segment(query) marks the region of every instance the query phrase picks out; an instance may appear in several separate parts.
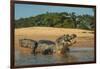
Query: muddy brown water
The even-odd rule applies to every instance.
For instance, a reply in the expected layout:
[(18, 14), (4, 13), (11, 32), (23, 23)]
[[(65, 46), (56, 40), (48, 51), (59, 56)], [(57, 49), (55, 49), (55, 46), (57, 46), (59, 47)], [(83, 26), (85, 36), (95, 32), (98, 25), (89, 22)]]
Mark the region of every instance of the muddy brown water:
[(94, 55), (95, 57), (94, 52), (94, 48), (71, 48), (69, 53), (65, 53), (67, 54), (62, 56), (58, 55), (35, 55), (35, 56), (32, 54), (20, 54), (22, 53), (18, 50), (19, 49), (15, 50), (15, 64), (16, 66), (27, 65), (31, 65), (46, 64), (61, 63), (72, 63), (83, 62), (94, 61)]

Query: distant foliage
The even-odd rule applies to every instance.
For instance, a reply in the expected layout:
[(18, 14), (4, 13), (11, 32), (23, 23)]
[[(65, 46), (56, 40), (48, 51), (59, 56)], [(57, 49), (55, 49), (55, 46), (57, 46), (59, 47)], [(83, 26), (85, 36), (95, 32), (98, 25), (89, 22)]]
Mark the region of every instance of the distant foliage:
[(58, 27), (65, 28), (77, 28), (86, 29), (93, 30), (95, 26), (95, 20), (94, 16), (86, 15), (82, 15), (76, 16), (76, 14), (74, 12), (70, 13), (65, 12), (59, 13), (50, 13), (46, 12), (48, 13), (38, 15), (33, 17), (23, 18), (21, 18), (17, 20), (15, 20), (15, 28), (31, 27), (37, 26), (42, 27), (40, 26), (47, 27), (57, 27), (60, 28)]

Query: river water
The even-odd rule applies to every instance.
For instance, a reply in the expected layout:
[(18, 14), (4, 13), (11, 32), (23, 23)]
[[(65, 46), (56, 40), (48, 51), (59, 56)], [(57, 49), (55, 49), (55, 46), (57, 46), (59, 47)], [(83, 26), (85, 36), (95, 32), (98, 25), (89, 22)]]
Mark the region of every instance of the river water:
[(32, 54), (27, 54), (25, 55), (24, 53), (24, 55), (20, 53), (20, 51), (19, 50), (15, 50), (15, 64), (16, 66), (27, 65), (31, 65), (46, 64), (61, 63), (72, 63), (83, 62), (94, 61), (94, 56), (95, 58), (94, 52), (94, 48), (71, 48), (69, 53), (68, 53), (65, 55), (62, 56), (58, 55), (60, 56), (56, 55), (35, 55), (35, 56)]

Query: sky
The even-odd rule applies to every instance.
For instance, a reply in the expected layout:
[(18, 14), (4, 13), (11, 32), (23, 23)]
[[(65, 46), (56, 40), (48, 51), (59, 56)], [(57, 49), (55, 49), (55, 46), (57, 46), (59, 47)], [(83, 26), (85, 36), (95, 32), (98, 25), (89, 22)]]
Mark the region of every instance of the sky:
[(69, 12), (67, 13), (75, 12), (77, 16), (78, 15), (84, 15), (82, 14), (94, 15), (94, 13), (92, 9), (93, 8), (88, 8), (78, 7), (74, 7), (60, 6), (54, 6), (46, 5), (42, 5), (28, 4), (15, 4), (15, 19), (24, 18), (32, 16), (34, 16), (48, 12), (59, 12), (57, 13), (64, 12)]

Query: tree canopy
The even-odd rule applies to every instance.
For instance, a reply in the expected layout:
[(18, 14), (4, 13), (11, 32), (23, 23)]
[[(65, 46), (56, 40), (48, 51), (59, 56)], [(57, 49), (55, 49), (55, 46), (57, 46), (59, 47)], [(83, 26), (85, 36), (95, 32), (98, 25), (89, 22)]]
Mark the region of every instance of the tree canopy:
[(15, 28), (19, 28), (30, 27), (34, 27), (35, 26), (42, 27), (40, 26), (45, 27), (57, 27), (60, 28), (58, 27), (65, 28), (77, 28), (86, 29), (93, 30), (95, 26), (95, 25), (94, 21), (95, 22), (94, 18), (95, 20), (94, 16), (88, 15), (76, 15), (74, 12), (70, 13), (65, 12), (59, 13), (52, 13), (46, 12), (48, 13), (37, 15), (38, 16), (33, 16), (25, 18), (21, 18), (17, 20), (16, 19), (14, 25), (15, 23)]

